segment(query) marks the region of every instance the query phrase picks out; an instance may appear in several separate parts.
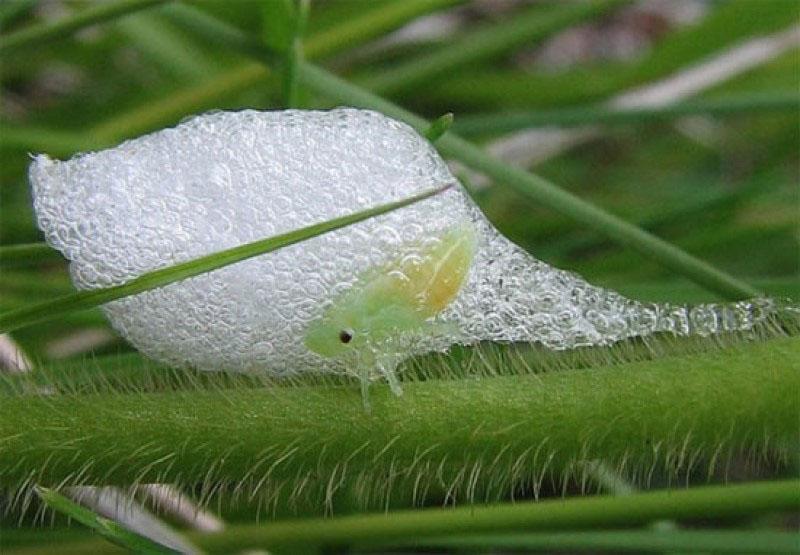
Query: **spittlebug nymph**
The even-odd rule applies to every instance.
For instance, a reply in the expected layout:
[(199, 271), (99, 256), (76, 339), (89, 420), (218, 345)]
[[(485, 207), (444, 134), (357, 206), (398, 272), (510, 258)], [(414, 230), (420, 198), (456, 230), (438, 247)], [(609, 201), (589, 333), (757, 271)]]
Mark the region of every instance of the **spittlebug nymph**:
[(322, 317), (310, 325), (305, 336), (305, 345), (312, 351), (327, 358), (348, 357), (348, 362), (357, 366), (365, 407), (369, 407), (367, 394), (369, 379), (377, 373), (387, 378), (393, 392), (399, 395), (402, 391), (394, 372), (396, 364), (404, 357), (402, 343), (409, 334), (434, 330), (442, 325), (431, 320), (453, 301), (464, 283), (476, 250), (476, 234), (471, 224), (464, 223), (445, 232), (436, 244), (421, 251), (418, 256), (399, 258), (382, 267), (368, 270), (351, 289), (334, 300)]

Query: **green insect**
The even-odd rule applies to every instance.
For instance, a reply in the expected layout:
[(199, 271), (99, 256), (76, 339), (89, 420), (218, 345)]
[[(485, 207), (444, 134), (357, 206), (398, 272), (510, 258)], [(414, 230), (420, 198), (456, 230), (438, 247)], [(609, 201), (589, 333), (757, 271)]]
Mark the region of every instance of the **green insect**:
[(328, 358), (346, 358), (358, 368), (365, 408), (369, 409), (368, 388), (370, 378), (376, 373), (385, 377), (394, 393), (399, 395), (403, 392), (393, 370), (405, 356), (400, 339), (410, 333), (424, 331), (434, 332), (443, 326), (430, 321), (453, 301), (465, 281), (476, 249), (476, 234), (471, 224), (464, 223), (447, 231), (434, 246), (422, 250), (419, 256), (395, 260), (381, 267), (368, 270), (351, 289), (336, 298), (320, 319), (310, 324), (305, 337), (305, 344), (311, 351)]

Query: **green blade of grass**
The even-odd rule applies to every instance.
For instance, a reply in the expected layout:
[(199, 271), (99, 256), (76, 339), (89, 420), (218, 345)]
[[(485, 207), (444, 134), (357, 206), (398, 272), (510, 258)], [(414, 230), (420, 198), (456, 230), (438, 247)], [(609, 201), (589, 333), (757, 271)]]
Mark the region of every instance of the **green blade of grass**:
[(149, 555), (173, 554), (178, 552), (161, 545), (128, 530), (114, 521), (103, 517), (48, 488), (38, 486), (34, 489), (38, 495), (49, 507), (90, 528), (109, 541), (129, 550), (134, 553)]
[(187, 40), (171, 25), (164, 21), (163, 17), (156, 12), (137, 13), (116, 22), (117, 26), (127, 39), (130, 45), (169, 75), (179, 81), (200, 82), (219, 70), (218, 64), (199, 52), (196, 43)]
[(45, 243), (29, 243), (27, 244), (20, 244), (0, 246), (0, 267), (5, 267), (54, 261), (63, 259), (60, 253)]
[(8, 148), (14, 148), (22, 150), (42, 151), (58, 155), (63, 154), (70, 154), (77, 151), (88, 150), (97, 145), (83, 134), (75, 132), (26, 126), (22, 127), (11, 126), (4, 122), (0, 122), (0, 146)]
[[(454, 158), (531, 199), (603, 234), (622, 245), (630, 247), (726, 298), (733, 299), (758, 297), (762, 294), (750, 285), (717, 269), (664, 240), (562, 189), (546, 179), (521, 169), (510, 166), (492, 157), (480, 148), (451, 132), (444, 135), (435, 145), (444, 156)], [(423, 118), (381, 97), (350, 83), (315, 65), (304, 61), (299, 67), (300, 80), (309, 88), (349, 105), (376, 110), (407, 123), (423, 134), (430, 128), (430, 123)], [(271, 60), (274, 54), (233, 27), (189, 6), (177, 5), (170, 8), (170, 15), (193, 31), (222, 42), (233, 49), (245, 42), (248, 46), (241, 51), (251, 54), (260, 51), (264, 54), (260, 59)]]
[(559, 530), (598, 527), (631, 526), (661, 519), (704, 518), (743, 516), (769, 512), (797, 510), (800, 506), (800, 480), (756, 483), (727, 486), (711, 486), (675, 491), (656, 491), (621, 497), (608, 496), (478, 507), (408, 511), (327, 519), (280, 522), (265, 525), (233, 526), (221, 533), (208, 535), (192, 534), (197, 544), (211, 553), (225, 553), (250, 548), (282, 549), (351, 545), (369, 541), (385, 544), (394, 540), (405, 540), (410, 537), (421, 538), (432, 535), (463, 533), (497, 532), (501, 530)]
[(0, 55), (6, 55), (18, 49), (36, 47), (47, 41), (55, 40), (69, 35), (82, 28), (116, 18), (126, 14), (149, 8), (168, 0), (119, 0), (115, 2), (99, 3), (65, 18), (49, 23), (43, 23), (0, 37)]
[(294, 38), (295, 30), (296, 7), (295, 0), (277, 0), (270, 2), (264, 2), (262, 8), (262, 41), (270, 48), (277, 52), (286, 53), (290, 46)]
[(265, 44), (283, 56), (282, 71), (282, 87), (284, 106), (288, 108), (296, 107), (298, 89), (296, 75), (297, 60), (301, 54), (299, 40), (295, 38), (299, 30), (299, 5), (295, 4), (295, 0), (279, 0), (275, 2), (264, 3), (262, 21), (262, 39)]
[(443, 549), (474, 552), (485, 552), (494, 550), (557, 551), (663, 552), (700, 553), (796, 553), (800, 548), (800, 536), (795, 532), (783, 532), (756, 530), (741, 531), (737, 530), (680, 530), (658, 531), (625, 530), (611, 531), (575, 532), (490, 535), (466, 535), (450, 538), (444, 537), (401, 542), (392, 545), (404, 547)]
[(309, 0), (281, 0), (276, 2), (264, 3), (262, 23), (263, 30), (262, 34), (264, 43), (282, 55), (283, 61), (281, 65), (283, 102), (287, 108), (298, 108), (300, 103), (297, 70), (298, 63), (303, 57), (303, 50), (302, 37), (305, 31), (309, 10)]
[(363, 42), (368, 38), (377, 38), (397, 28), (401, 25), (418, 17), (445, 8), (465, 3), (467, 0), (405, 0), (401, 2), (391, 2), (365, 12), (357, 17), (342, 22), (328, 30), (321, 31), (309, 38), (305, 46), (306, 54), (308, 58), (323, 58), (339, 51), (345, 46), (352, 47)]
[(304, 33), (310, 8), (309, 0), (297, 0), (297, 5), (292, 4), (293, 8), (289, 22), (291, 34), (289, 41), (285, 46), (285, 55), (283, 65), (283, 94), (286, 107), (291, 108), (297, 108), (300, 104), (300, 95), (299, 82), (297, 76), (297, 68), (303, 57), (303, 50), (302, 37)]
[(651, 82), (700, 62), (749, 38), (779, 32), (796, 24), (800, 13), (800, 3), (793, 0), (732, 0), (719, 4), (698, 22), (680, 26), (653, 43), (649, 52), (634, 60), (614, 63), (609, 61), (599, 64), (582, 64), (562, 72), (523, 72), (500, 67), (467, 69), (455, 74), (451, 78), (431, 83), (426, 89), (425, 102), (433, 105), (477, 109), (518, 107), (531, 109), (546, 106), (582, 103), (609, 97), (624, 90)]
[(0, 31), (7, 25), (28, 12), (36, 4), (36, 0), (18, 0), (14, 2), (5, 2), (0, 5)]
[(45, 302), (32, 305), (0, 314), (0, 333), (14, 330), (32, 324), (60, 317), (75, 311), (93, 307), (110, 301), (166, 285), (288, 246), (319, 235), (417, 202), (444, 191), (453, 184), (448, 184), (402, 200), (385, 204), (279, 235), (246, 244), (165, 268), (146, 273), (122, 285), (82, 291)]
[(668, 120), (690, 115), (723, 116), (758, 113), (785, 112), (793, 112), (797, 114), (800, 109), (800, 95), (792, 93), (764, 93), (762, 94), (744, 94), (730, 97), (689, 101), (656, 108), (617, 109), (609, 106), (594, 106), (518, 112), (464, 116), (454, 123), (453, 130), (458, 133), (468, 135), (509, 133), (529, 128), (549, 126), (559, 126), (564, 127), (597, 124), (637, 124)]
[(399, 92), (411, 90), (439, 79), (444, 75), (465, 64), (485, 60), (508, 51), (522, 44), (527, 44), (547, 37), (562, 29), (596, 17), (631, 0), (593, 0), (588, 2), (554, 3), (544, 8), (539, 5), (500, 21), (483, 26), (432, 52), (415, 58), (404, 64), (389, 68), (380, 73), (359, 81), (360, 85), (377, 93), (389, 95)]

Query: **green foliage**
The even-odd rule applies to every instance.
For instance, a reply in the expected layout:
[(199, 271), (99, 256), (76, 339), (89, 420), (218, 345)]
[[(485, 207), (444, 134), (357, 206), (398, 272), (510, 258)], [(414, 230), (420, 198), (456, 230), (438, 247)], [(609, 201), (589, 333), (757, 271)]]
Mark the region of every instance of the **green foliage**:
[(129, 531), (115, 522), (102, 517), (48, 488), (37, 486), (35, 490), (38, 496), (51, 508), (92, 529), (108, 540), (133, 552), (145, 555), (154, 555), (167, 554), (175, 552)]
[(453, 123), (454, 119), (454, 114), (447, 112), (449, 113), (444, 114), (433, 121), (423, 135), (430, 141), (435, 142), (445, 133), (449, 130)]
[[(464, 535), (464, 539), (447, 542), (449, 547), (470, 544), (470, 535), (503, 530), (536, 530), (583, 529), (601, 526), (612, 528), (617, 526), (643, 524), (664, 518), (727, 517), (782, 509), (796, 510), (800, 505), (796, 492), (798, 480), (765, 484), (703, 488), (680, 492), (653, 492), (623, 497), (597, 497), (589, 499), (481, 507), (465, 507), (461, 509), (396, 512), (391, 515), (354, 516), (331, 520), (309, 520), (301, 524), (291, 521), (264, 526), (244, 528), (211, 537), (197, 537), (198, 543), (212, 553), (225, 553), (237, 549), (268, 546), (279, 553), (299, 549), (346, 544), (391, 544), (392, 540), (405, 543), (410, 536), (416, 538), (445, 533)], [(411, 544), (426, 545), (425, 539), (418, 539)], [(731, 550), (731, 538), (722, 545)], [(785, 535), (779, 545), (790, 544)], [(600, 541), (595, 546), (605, 547)]]
[[(697, 22), (647, 30), (649, 46), (627, 59), (586, 58), (552, 71), (530, 56), (564, 30), (592, 24), (612, 36), (616, 23), (631, 26), (623, 1), (535, 3), (488, 15), (460, 0), (342, 0), (314, 3), (306, 22), (301, 12), (306, 3), (289, 1), (164, 3), (153, 0), (63, 3), (65, 12), (53, 18), (33, 1), (17, 0), (0, 5), (3, 104), (0, 110), (0, 312), (21, 314), (38, 302), (37, 315), (51, 319), (12, 334), (36, 364), (32, 372), (0, 378), (0, 485), (11, 493), (1, 524), (3, 552), (106, 552), (110, 547), (56, 516), (52, 532), (36, 527), (42, 508), (31, 487), (38, 483), (49, 505), (119, 541), (125, 529), (74, 506), (46, 487), (105, 482), (129, 486), (159, 479), (172, 481), (231, 522), (225, 533), (190, 538), (209, 552), (251, 547), (291, 551), (350, 547), (362, 551), (388, 549), (530, 550), (787, 551), (794, 545), (773, 513), (797, 508), (796, 483), (779, 480), (796, 475), (800, 362), (795, 313), (748, 336), (633, 341), (610, 347), (554, 353), (532, 346), (480, 346), (410, 361), (402, 367), (405, 395), (398, 400), (383, 388), (373, 388), (373, 414), (363, 415), (355, 383), (341, 376), (299, 376), (290, 380), (175, 370), (153, 364), (117, 341), (61, 361), (55, 346), (91, 330), (110, 331), (98, 309), (64, 315), (78, 306), (62, 258), (43, 244), (32, 218), (25, 174), (29, 151), (65, 156), (114, 144), (210, 108), (324, 107), (333, 102), (376, 108), (425, 132), (443, 154), (487, 175), (491, 186), (474, 191), (474, 198), (502, 231), (543, 260), (639, 299), (679, 303), (758, 294), (800, 298), (797, 222), (798, 113), (796, 48), (677, 105), (636, 110), (609, 110), (603, 106), (615, 96), (686, 70), (746, 41), (791, 28), (800, 13), (794, 0), (712, 2)], [(535, 174), (486, 154), (500, 134), (542, 126), (597, 125), (598, 138), (538, 165)], [(462, 10), (453, 29), (404, 43), (388, 35), (419, 16)], [(712, 514), (720, 530), (632, 529), (660, 518), (684, 519), (701, 528)], [(625, 497), (580, 497), (611, 487), (608, 482), (658, 490)], [(418, 506), (471, 502), (499, 501), (498, 505), (420, 511)], [(218, 253), (190, 271), (201, 272), (238, 260)], [(118, 296), (167, 282), (142, 281), (121, 287)], [(283, 521), (288, 516), (319, 516), (332, 510), (343, 519)], [(166, 281), (187, 277), (181, 267), (163, 270)], [(567, 495), (567, 501), (508, 502)], [(723, 481), (751, 481), (741, 486), (705, 487)], [(392, 509), (391, 514), (364, 515), (364, 509)], [(52, 300), (69, 294), (63, 312)], [(625, 529), (579, 531), (589, 525)]]

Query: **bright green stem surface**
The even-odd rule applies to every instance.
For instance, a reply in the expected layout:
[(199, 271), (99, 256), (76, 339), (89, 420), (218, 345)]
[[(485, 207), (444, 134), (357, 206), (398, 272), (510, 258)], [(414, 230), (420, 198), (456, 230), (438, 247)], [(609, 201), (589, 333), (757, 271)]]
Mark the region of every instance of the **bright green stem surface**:
[(60, 317), (75, 311), (93, 307), (124, 297), (160, 287), (258, 256), (302, 241), (332, 230), (341, 228), (366, 219), (398, 209), (436, 194), (451, 186), (444, 186), (402, 200), (385, 204), (278, 235), (214, 253), (195, 259), (143, 274), (121, 285), (81, 291), (51, 300), (0, 313), (0, 332), (6, 332), (40, 322)]
[(17, 49), (38, 46), (47, 41), (54, 40), (68, 35), (84, 27), (117, 18), (122, 15), (151, 7), (165, 2), (167, 0), (119, 0), (115, 2), (101, 2), (93, 5), (68, 17), (49, 23), (43, 23), (0, 37), (0, 55), (5, 55)]
[(766, 512), (796, 510), (800, 508), (799, 481), (784, 481), (694, 488), (690, 490), (655, 491), (622, 497), (607, 496), (478, 507), (470, 507), (393, 512), (386, 514), (357, 515), (340, 518), (281, 522), (261, 526), (255, 525), (231, 527), (222, 533), (210, 535), (192, 534), (192, 539), (209, 553), (225, 553), (248, 548), (265, 548), (281, 552), (302, 547), (339, 546), (368, 543), (391, 544), (392, 539), (402, 543), (410, 537), (417, 538), (445, 534), (473, 534), (520, 530), (556, 530), (641, 525), (660, 519), (704, 518), (743, 516)]
[(537, 491), (543, 481), (581, 480), (587, 461), (602, 460), (634, 483), (646, 485), (653, 475), (679, 477), (691, 471), (711, 475), (724, 474), (731, 459), (756, 466), (766, 461), (786, 461), (797, 447), (800, 385), (800, 338), (785, 338), (707, 353), (592, 369), (489, 378), (406, 382), (402, 398), (393, 396), (383, 382), (372, 385), (372, 414), (364, 414), (357, 385), (191, 389), (153, 393), (119, 393), (3, 396), (0, 417), (0, 486), (13, 486), (32, 481), (42, 485), (96, 483), (124, 485), (155, 482), (237, 485), (257, 499), (272, 496), (289, 506), (382, 506), (390, 503), (408, 506), (432, 498), (462, 502), (498, 499), (518, 491)]

